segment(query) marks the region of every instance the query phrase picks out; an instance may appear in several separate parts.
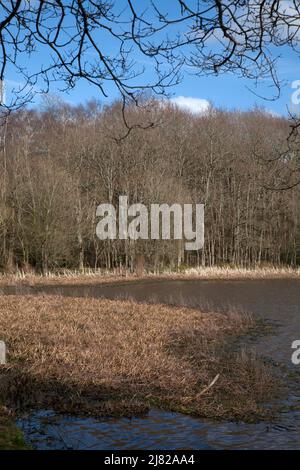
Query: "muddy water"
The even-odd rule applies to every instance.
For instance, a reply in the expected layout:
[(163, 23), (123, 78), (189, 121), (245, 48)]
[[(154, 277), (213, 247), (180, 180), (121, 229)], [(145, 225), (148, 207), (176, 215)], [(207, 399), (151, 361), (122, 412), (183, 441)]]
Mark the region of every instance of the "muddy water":
[(296, 380), (292, 380), (288, 383), (289, 395), (284, 403), (285, 409), (274, 422), (265, 422), (253, 424), (233, 423), (217, 423), (154, 410), (147, 417), (130, 419), (109, 419), (98, 421), (91, 419), (81, 419), (65, 416), (56, 416), (50, 411), (43, 411), (26, 417), (19, 424), (23, 429), (27, 438), (38, 449), (52, 448), (59, 449), (73, 448), (122, 449), (154, 448), (177, 449), (221, 449), (225, 448), (264, 449), (300, 449), (300, 385), (298, 381), (298, 373), (300, 378), (300, 366), (293, 365), (291, 361), (291, 345), (293, 341), (300, 338), (300, 280), (277, 280), (241, 281), (181, 281), (143, 282), (134, 284), (90, 286), (45, 286), (16, 288), (12, 287), (2, 288), (2, 293), (9, 294), (19, 293), (26, 294), (58, 294), (72, 296), (119, 298), (133, 298), (139, 301), (163, 302), (223, 310), (233, 306), (238, 310), (250, 312), (263, 319), (272, 326), (272, 334), (257, 339), (251, 346), (264, 355), (295, 373)]

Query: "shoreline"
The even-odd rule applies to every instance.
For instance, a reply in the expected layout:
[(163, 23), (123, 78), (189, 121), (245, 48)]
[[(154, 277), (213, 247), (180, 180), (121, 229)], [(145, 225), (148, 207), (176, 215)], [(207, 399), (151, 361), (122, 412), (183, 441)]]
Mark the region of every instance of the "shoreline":
[(53, 285), (57, 284), (64, 285), (76, 285), (117, 284), (136, 283), (145, 281), (192, 280), (209, 280), (207, 281), (222, 280), (226, 281), (259, 280), (288, 279), (300, 279), (300, 268), (295, 269), (291, 268), (255, 268), (251, 269), (233, 268), (193, 268), (180, 272), (146, 273), (140, 275), (115, 272), (107, 272), (87, 269), (83, 271), (74, 271), (66, 270), (59, 273), (52, 273), (40, 274), (26, 273), (21, 271), (15, 274), (0, 274), (0, 286), (29, 285), (27, 286), (44, 285)]
[(5, 450), (30, 450), (29, 446), (26, 443), (22, 431), (13, 423), (11, 419), (1, 416), (1, 410), (0, 413), (0, 451)]

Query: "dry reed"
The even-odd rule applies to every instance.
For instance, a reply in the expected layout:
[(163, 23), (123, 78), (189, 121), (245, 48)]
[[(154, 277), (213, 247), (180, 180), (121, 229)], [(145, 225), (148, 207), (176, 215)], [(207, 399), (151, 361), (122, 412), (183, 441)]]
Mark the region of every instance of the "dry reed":
[[(7, 343), (9, 364), (0, 368), (0, 396), (4, 405), (10, 409), (24, 409), (28, 407), (46, 408), (51, 407), (60, 412), (87, 413), (94, 416), (109, 415), (131, 415), (144, 412), (154, 406), (180, 411), (200, 416), (236, 419), (247, 419), (265, 415), (263, 403), (275, 389), (276, 383), (267, 365), (253, 355), (245, 352), (230, 352), (230, 343), (253, 327), (253, 321), (249, 316), (235, 313), (229, 314), (199, 311), (192, 309), (162, 305), (139, 304), (132, 301), (120, 301), (39, 296), (0, 296), (0, 338)], [(218, 380), (210, 385), (219, 373)]]

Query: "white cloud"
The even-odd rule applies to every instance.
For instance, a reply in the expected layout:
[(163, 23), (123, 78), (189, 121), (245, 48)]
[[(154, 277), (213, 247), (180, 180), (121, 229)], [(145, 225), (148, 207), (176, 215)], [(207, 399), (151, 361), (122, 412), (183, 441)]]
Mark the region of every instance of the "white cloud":
[(271, 109), (267, 109), (265, 110), (266, 114), (272, 115), (271, 116), (274, 118), (280, 118), (283, 116), (281, 115), (275, 111)]
[(170, 102), (179, 108), (185, 111), (189, 112), (193, 114), (202, 114), (206, 112), (210, 107), (210, 104), (208, 100), (204, 99), (195, 98), (191, 97), (180, 96), (173, 98), (172, 99), (171, 97)]

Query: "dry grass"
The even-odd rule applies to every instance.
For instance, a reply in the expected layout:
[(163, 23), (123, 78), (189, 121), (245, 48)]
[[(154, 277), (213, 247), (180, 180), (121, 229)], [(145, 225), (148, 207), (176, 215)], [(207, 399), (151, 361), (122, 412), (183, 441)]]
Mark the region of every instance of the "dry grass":
[(236, 280), (279, 279), (285, 278), (290, 279), (300, 279), (300, 268), (278, 267), (270, 267), (246, 268), (219, 267), (189, 268), (178, 272), (170, 271), (165, 271), (162, 273), (146, 273), (139, 277), (133, 274), (107, 271), (101, 270), (86, 269), (83, 271), (64, 270), (58, 273), (51, 272), (41, 275), (20, 271), (15, 274), (4, 274), (0, 275), (0, 285), (15, 285), (22, 284), (26, 285), (57, 284), (64, 285), (114, 283), (125, 282), (130, 282), (140, 280), (192, 279), (217, 280)]
[[(3, 404), (9, 408), (42, 407), (52, 407), (58, 411), (69, 412), (90, 413), (94, 416), (107, 415), (131, 415), (147, 411), (152, 405), (202, 416), (236, 419), (247, 419), (264, 415), (263, 402), (277, 386), (268, 368), (262, 361), (244, 352), (228, 353), (228, 346), (236, 337), (245, 333), (253, 326), (253, 322), (248, 315), (201, 312), (191, 309), (159, 305), (139, 304), (132, 301), (118, 301), (55, 297), (41, 297), (0, 296), (0, 325), (1, 337), (8, 345), (9, 364), (0, 368), (0, 394)], [(219, 377), (214, 386), (208, 387), (218, 373)]]

